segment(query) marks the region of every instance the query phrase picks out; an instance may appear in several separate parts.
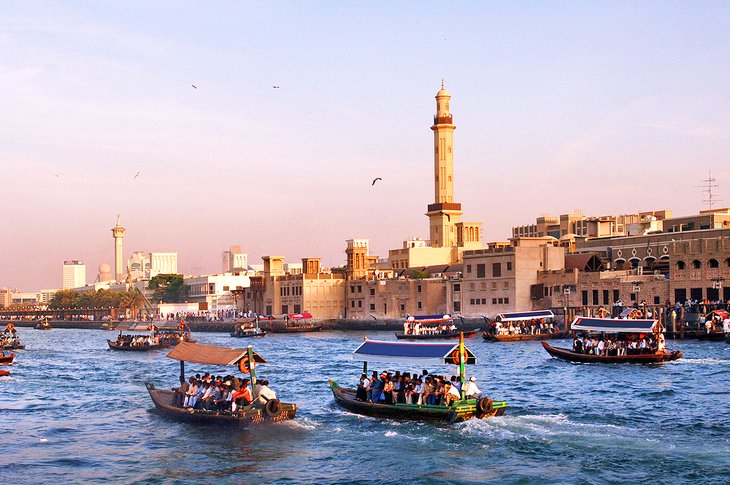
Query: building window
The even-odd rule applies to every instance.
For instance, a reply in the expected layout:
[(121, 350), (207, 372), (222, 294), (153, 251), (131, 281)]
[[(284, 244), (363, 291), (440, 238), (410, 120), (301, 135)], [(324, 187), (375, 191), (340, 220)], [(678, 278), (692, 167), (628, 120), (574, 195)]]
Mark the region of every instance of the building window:
[(472, 271), (471, 265), (467, 265), (466, 267), (466, 271), (469, 275)]
[(360, 300), (358, 300), (358, 308), (362, 308), (362, 301)]
[(654, 296), (654, 297), (653, 301), (655, 305), (659, 305), (661, 302), (661, 300), (659, 296)]
[(223, 291), (230, 291), (230, 287), (228, 286), (223, 286)]
[(420, 309), (422, 308), (422, 302), (418, 301), (420, 302), (417, 302), (417, 308)]
[(583, 306), (587, 306), (588, 304), (588, 291), (586, 290), (582, 290), (582, 304)]
[(726, 267), (730, 267), (730, 258), (727, 258), (725, 261), (725, 263)]
[(350, 288), (350, 292), (353, 293), (355, 293), (355, 287), (353, 284)]
[(369, 291), (371, 296), (374, 296), (375, 294), (375, 290), (374, 288), (370, 288)]
[(503, 289), (509, 289), (509, 281), (504, 281), (503, 285)]
[(503, 298), (498, 298), (498, 302), (499, 304), (503, 304)]
[(509, 298), (505, 298), (504, 301), (505, 304), (509, 304)]
[(718, 260), (714, 259), (710, 259), (708, 262), (709, 267), (712, 268), (718, 268), (719, 266), (719, 264)]
[(455, 312), (461, 312), (460, 301), (454, 301), (453, 304), (453, 308)]
[(470, 299), (470, 305), (475, 305), (475, 299)]
[(301, 306), (299, 305), (294, 305), (294, 313), (301, 313)]
[(495, 305), (497, 304), (497, 299), (495, 298), (492, 299), (492, 304)]
[(375, 304), (370, 304), (370, 311), (375, 311)]
[(615, 302), (619, 300), (619, 290), (615, 289), (613, 291), (613, 301)]
[(353, 300), (351, 300), (351, 307), (354, 308), (355, 306), (355, 301)]
[(481, 299), (481, 304), (486, 304), (487, 302), (486, 298), (482, 298), (484, 299)]
[(692, 263), (692, 267), (695, 269), (700, 269), (701, 267), (701, 262), (698, 260), (693, 260)]
[(420, 293), (422, 292), (422, 288), (421, 285), (417, 285), (417, 292)]
[(477, 278), (485, 278), (486, 276), (486, 265), (484, 264), (477, 264), (476, 267), (477, 274)]
[(362, 286), (360, 285), (358, 285), (357, 289), (358, 293), (362, 293)]
[(498, 289), (497, 288), (497, 282), (495, 281), (493, 281), (491, 285), (491, 289), (494, 290)]
[(400, 308), (401, 311), (405, 311), (405, 306), (406, 305), (402, 304), (401, 303)]
[(511, 271), (512, 269), (512, 262), (507, 262), (506, 265), (506, 269), (507, 271)]
[(603, 290), (602, 293), (603, 299), (603, 303), (604, 305), (608, 305), (609, 303), (609, 290)]
[(458, 284), (454, 284), (453, 289), (454, 292), (460, 292), (460, 284), (456, 283)]
[(501, 277), (501, 263), (493, 263), (493, 267), (492, 276), (495, 277)]
[(287, 314), (289, 313), (288, 309), (288, 305), (282, 305), (282, 313)]
[(599, 290), (592, 290), (592, 299), (593, 305), (598, 305), (599, 303)]
[(677, 261), (676, 266), (677, 269), (680, 270), (684, 270), (686, 266), (684, 261)]

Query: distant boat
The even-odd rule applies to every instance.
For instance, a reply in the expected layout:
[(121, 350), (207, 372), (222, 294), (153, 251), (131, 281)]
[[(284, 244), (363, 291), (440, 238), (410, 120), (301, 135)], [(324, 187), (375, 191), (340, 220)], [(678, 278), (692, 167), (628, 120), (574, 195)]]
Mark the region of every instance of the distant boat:
[[(497, 342), (532, 341), (542, 340), (568, 338), (570, 332), (564, 331), (544, 331), (544, 327), (553, 323), (554, 315), (552, 311), (548, 310), (535, 311), (504, 313), (496, 315), (496, 325), (483, 333), (483, 339), (488, 341)], [(531, 331), (529, 333), (522, 333), (522, 329)], [(513, 330), (513, 333), (508, 333), (511, 326)], [(505, 329), (506, 333), (501, 333), (500, 329)], [(520, 333), (515, 333), (518, 328)], [(540, 325), (544, 326), (541, 331)]]
[(47, 317), (42, 319), (33, 327), (37, 330), (50, 330), (53, 328), (50, 324)]
[(395, 332), (396, 339), (415, 340), (436, 340), (459, 339), (463, 332), (464, 338), (473, 338), (479, 330), (463, 331), (455, 326), (453, 318), (449, 315), (425, 315), (423, 316), (410, 316), (404, 322), (404, 332)]

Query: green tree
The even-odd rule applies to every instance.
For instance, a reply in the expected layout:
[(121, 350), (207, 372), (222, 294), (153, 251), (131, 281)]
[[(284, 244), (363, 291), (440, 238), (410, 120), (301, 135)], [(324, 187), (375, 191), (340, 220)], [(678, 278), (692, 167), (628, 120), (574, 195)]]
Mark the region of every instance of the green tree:
[(54, 309), (59, 308), (75, 308), (79, 306), (80, 294), (76, 291), (72, 289), (68, 289), (66, 290), (60, 290), (55, 293), (51, 299), (49, 303), (49, 307)]
[(150, 305), (147, 300), (139, 289), (135, 287), (129, 289), (121, 295), (119, 306), (121, 308), (131, 309), (132, 318), (136, 319), (138, 314), (138, 310)]
[(411, 273), (411, 277), (415, 279), (419, 279), (428, 278), (429, 276), (428, 272), (421, 270), (415, 270)]
[(158, 274), (149, 281), (148, 288), (154, 290), (152, 297), (153, 301), (161, 301), (165, 303), (179, 303), (183, 302), (187, 299), (189, 288), (184, 282), (182, 275), (176, 274)]

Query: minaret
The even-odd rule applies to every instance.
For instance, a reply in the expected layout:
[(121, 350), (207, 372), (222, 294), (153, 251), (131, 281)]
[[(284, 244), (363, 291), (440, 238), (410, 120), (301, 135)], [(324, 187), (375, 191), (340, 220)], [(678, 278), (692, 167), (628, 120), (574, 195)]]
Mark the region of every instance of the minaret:
[(111, 229), (112, 231), (115, 242), (115, 279), (118, 283), (120, 281), (123, 274), (123, 263), (122, 240), (124, 237), (125, 228), (121, 226), (120, 221), (119, 215), (118, 214), (116, 225)]
[(463, 213), (461, 209), (461, 203), (454, 203), (453, 160), (453, 134), (455, 127), (450, 110), (450, 95), (442, 83), (441, 89), (436, 96), (437, 113), (434, 117), (434, 123), (431, 127), (434, 133), (434, 177), (435, 199), (434, 204), (429, 204), (427, 213), (430, 223), (430, 239), (432, 247), (452, 247), (457, 245), (457, 238), (455, 227)]

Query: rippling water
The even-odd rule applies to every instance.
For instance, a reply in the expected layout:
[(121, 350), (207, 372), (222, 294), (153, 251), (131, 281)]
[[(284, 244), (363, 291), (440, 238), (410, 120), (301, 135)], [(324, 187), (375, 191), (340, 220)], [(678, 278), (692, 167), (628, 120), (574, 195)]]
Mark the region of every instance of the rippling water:
[[(131, 353), (108, 351), (105, 340), (112, 332), (55, 329), (49, 332), (21, 329), (28, 350), (19, 352), (10, 377), (0, 377), (0, 468), (4, 483), (117, 482), (151, 483), (356, 482), (485, 482), (594, 483), (656, 480), (675, 483), (727, 483), (730, 476), (730, 346), (722, 343), (683, 341), (670, 344), (685, 351), (683, 360), (658, 366), (575, 365), (551, 359), (537, 342), (494, 344), (471, 338), (467, 344), (478, 356), (479, 364), (468, 369), (493, 398), (510, 402), (505, 417), (470, 421), (453, 426), (378, 420), (351, 414), (335, 406), (326, 382), (330, 377), (345, 385), (354, 381), (362, 366), (348, 357), (366, 334), (341, 332), (299, 335), (272, 335), (250, 342), (271, 363), (258, 368), (259, 375), (269, 379), (282, 400), (296, 402), (300, 409), (295, 421), (245, 430), (189, 426), (167, 420), (156, 414), (142, 381), (150, 380), (162, 388), (174, 384), (180, 365), (165, 357), (165, 352)], [(197, 334), (198, 342), (232, 346), (248, 343), (222, 334)], [(186, 364), (187, 373), (210, 370), (224, 375), (229, 369), (209, 369), (197, 364)], [(392, 334), (369, 332), (368, 337), (393, 340)], [(392, 370), (421, 370), (393, 365)]]

